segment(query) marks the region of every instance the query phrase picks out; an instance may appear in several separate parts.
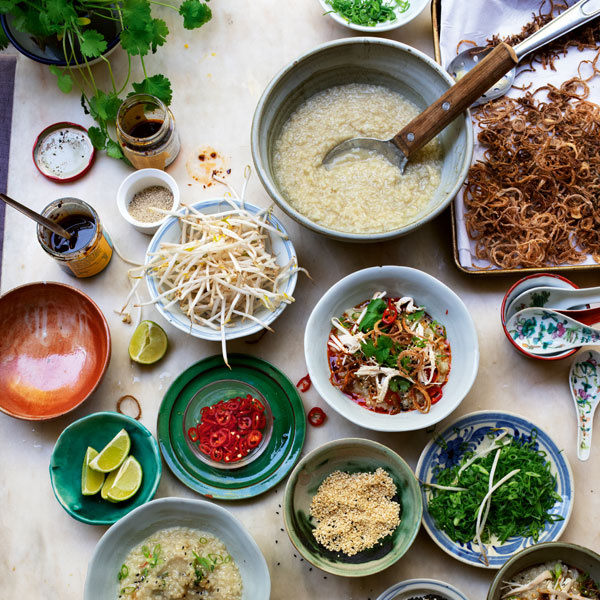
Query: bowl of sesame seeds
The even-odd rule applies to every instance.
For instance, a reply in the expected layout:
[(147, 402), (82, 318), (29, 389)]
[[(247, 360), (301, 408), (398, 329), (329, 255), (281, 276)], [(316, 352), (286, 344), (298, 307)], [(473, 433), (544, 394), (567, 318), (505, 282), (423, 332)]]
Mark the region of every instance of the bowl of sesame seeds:
[(180, 204), (180, 195), (177, 183), (170, 175), (160, 169), (146, 168), (137, 171), (129, 175), (121, 184), (117, 193), (117, 205), (121, 216), (137, 230), (144, 234), (153, 235), (169, 217), (168, 213), (176, 211)]
[(409, 550), (420, 528), (423, 507), (417, 479), (407, 463), (396, 453), (382, 444), (362, 438), (349, 438), (329, 442), (311, 452), (300, 461), (292, 473), (286, 487), (284, 502), (284, 523), (291, 541), (305, 559), (322, 570), (335, 575), (349, 577), (362, 577), (372, 575), (393, 565)]

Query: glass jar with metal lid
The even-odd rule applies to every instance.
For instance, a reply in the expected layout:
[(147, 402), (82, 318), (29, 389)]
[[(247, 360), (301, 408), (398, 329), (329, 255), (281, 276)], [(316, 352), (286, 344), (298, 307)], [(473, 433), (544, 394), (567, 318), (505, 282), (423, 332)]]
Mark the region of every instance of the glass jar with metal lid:
[(75, 198), (62, 198), (52, 202), (44, 208), (42, 215), (64, 228), (72, 236), (68, 240), (38, 224), (37, 233), (38, 240), (44, 251), (58, 261), (61, 267), (70, 274), (80, 278), (90, 277), (100, 272), (107, 266), (111, 259), (113, 250), (108, 234), (104, 231), (98, 215), (92, 207), (83, 201)]
[(121, 105), (117, 114), (116, 127), (118, 141), (126, 157), (136, 169), (147, 168), (157, 168), (163, 170), (174, 161), (180, 150), (180, 141), (175, 125), (175, 120), (170, 110), (160, 99), (148, 94), (135, 94), (126, 99)]

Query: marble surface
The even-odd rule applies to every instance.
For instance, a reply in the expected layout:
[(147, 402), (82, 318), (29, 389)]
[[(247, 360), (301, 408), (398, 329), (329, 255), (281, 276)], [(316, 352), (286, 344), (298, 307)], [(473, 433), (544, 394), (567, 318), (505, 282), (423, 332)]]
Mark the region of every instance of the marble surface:
[[(120, 395), (131, 392), (142, 401), (144, 423), (155, 433), (157, 412), (164, 393), (179, 372), (200, 359), (220, 352), (218, 344), (199, 341), (165, 325), (172, 347), (163, 361), (149, 369), (130, 363), (126, 349), (132, 330), (115, 314), (128, 290), (125, 265), (116, 256), (104, 272), (89, 280), (72, 280), (42, 251), (36, 241), (34, 224), (8, 208), (2, 278), (3, 291), (34, 280), (55, 280), (73, 284), (88, 293), (100, 306), (109, 320), (113, 343), (112, 359), (102, 385), (84, 405), (64, 417), (43, 423), (22, 422), (0, 414), (0, 452), (3, 458), (0, 491), (0, 554), (1, 598), (81, 599), (88, 560), (105, 528), (88, 526), (71, 519), (54, 500), (47, 471), (51, 451), (61, 430), (74, 420), (97, 410), (113, 410)], [(569, 360), (552, 364), (530, 361), (518, 355), (503, 336), (498, 312), (503, 294), (518, 277), (468, 277), (453, 266), (449, 210), (415, 233), (394, 242), (359, 247), (327, 240), (300, 227), (279, 212), (296, 246), (301, 265), (310, 271), (312, 280), (300, 276), (295, 301), (275, 323), (275, 331), (250, 347), (242, 339), (229, 344), (230, 351), (249, 352), (272, 362), (296, 382), (306, 373), (303, 355), (303, 327), (313, 306), (330, 285), (354, 270), (380, 264), (400, 264), (422, 269), (443, 281), (462, 297), (477, 323), (481, 354), (480, 370), (474, 386), (457, 411), (445, 422), (476, 409), (495, 408), (518, 412), (548, 430), (571, 462), (576, 482), (574, 514), (562, 539), (599, 550), (600, 488), (597, 477), (600, 460), (600, 436), (595, 438), (590, 460), (584, 464), (576, 459), (577, 421), (568, 390)], [(186, 164), (199, 147), (210, 145), (227, 156), (232, 170), (229, 180), (239, 190), (244, 166), (251, 162), (249, 139), (253, 109), (265, 85), (278, 70), (295, 57), (321, 43), (353, 34), (324, 15), (317, 0), (282, 3), (271, 0), (214, 0), (214, 19), (201, 30), (189, 32), (160, 7), (172, 30), (167, 44), (146, 61), (150, 72), (167, 72), (174, 85), (173, 112), (178, 122), (182, 145), (181, 154), (169, 170), (180, 184), (183, 202), (213, 197), (224, 191), (214, 187), (205, 190), (188, 175)], [(422, 530), (408, 554), (391, 568), (375, 576), (354, 580), (327, 575), (301, 561), (284, 532), (280, 507), (284, 484), (250, 501), (222, 504), (243, 521), (266, 557), (272, 577), (273, 600), (326, 598), (373, 600), (394, 582), (413, 577), (431, 577), (449, 581), (473, 600), (483, 600), (494, 573), (466, 566), (445, 555)], [(140, 261), (149, 239), (122, 221), (116, 206), (116, 190), (129, 171), (128, 167), (101, 155), (88, 175), (73, 184), (57, 185), (43, 178), (32, 165), (31, 150), (36, 135), (45, 125), (66, 119), (91, 126), (91, 121), (82, 113), (77, 93), (63, 95), (46, 69), (19, 56), (17, 69), (8, 192), (38, 210), (57, 197), (76, 196), (95, 206), (122, 253)], [(319, 404), (330, 415), (326, 427), (308, 429), (305, 452), (329, 440), (349, 436), (362, 436), (379, 441), (399, 452), (413, 468), (430, 435), (423, 431), (406, 434), (379, 434), (350, 424), (326, 406), (313, 389), (302, 396), (307, 408)], [(432, 56), (430, 18), (427, 10), (416, 21), (385, 36), (416, 46)], [(157, 496), (199, 497), (181, 484), (166, 467)], [(247, 197), (265, 207), (270, 201), (254, 175)], [(575, 273), (572, 278), (580, 286), (598, 285), (597, 271)], [(113, 55), (118, 77), (126, 72), (126, 61), (118, 52)], [(161, 321), (155, 310), (146, 310), (144, 317)], [(93, 71), (102, 80), (102, 66)]]

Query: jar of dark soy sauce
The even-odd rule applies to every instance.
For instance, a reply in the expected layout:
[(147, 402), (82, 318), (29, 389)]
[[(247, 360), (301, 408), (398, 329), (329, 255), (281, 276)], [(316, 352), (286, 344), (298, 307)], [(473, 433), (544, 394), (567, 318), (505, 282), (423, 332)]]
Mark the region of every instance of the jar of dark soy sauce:
[(126, 157), (136, 169), (149, 168), (157, 168), (163, 170), (174, 161), (180, 150), (180, 142), (173, 115), (166, 105), (159, 99), (148, 94), (135, 94), (126, 99), (119, 108), (116, 122), (117, 138)]
[(102, 271), (111, 260), (113, 251), (110, 239), (103, 228), (98, 215), (92, 207), (83, 201), (75, 198), (62, 198), (52, 202), (43, 210), (42, 215), (55, 222), (72, 235), (68, 240), (38, 224), (37, 233), (38, 240), (44, 251), (57, 260), (62, 268), (70, 274), (80, 278), (90, 277)]

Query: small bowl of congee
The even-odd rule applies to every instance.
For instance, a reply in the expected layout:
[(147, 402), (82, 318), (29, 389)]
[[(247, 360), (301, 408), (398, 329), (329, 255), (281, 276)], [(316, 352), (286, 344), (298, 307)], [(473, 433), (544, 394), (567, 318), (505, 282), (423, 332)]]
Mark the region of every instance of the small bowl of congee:
[(83, 600), (189, 600), (201, 598), (208, 600), (268, 600), (270, 596), (270, 577), (264, 557), (248, 532), (226, 509), (205, 501), (176, 498), (164, 498), (147, 503), (133, 511), (109, 528), (99, 542), (88, 567)]
[(302, 56), (278, 73), (266, 88), (257, 106), (253, 121), (251, 142), (254, 161), (260, 178), (268, 194), (285, 212), (304, 226), (334, 239), (355, 242), (381, 241), (404, 235), (430, 220), (444, 210), (458, 191), (467, 174), (473, 147), (472, 127), (466, 113), (459, 117), (410, 159), (403, 173), (382, 155), (372, 151), (351, 152), (325, 166), (322, 158), (341, 141), (356, 137), (390, 139), (451, 86), (453, 81), (447, 73), (426, 55), (402, 43), (378, 38), (350, 38), (325, 44)]
[(573, 544), (561, 542), (549, 542), (528, 547), (509, 559), (496, 575), (488, 592), (487, 600), (600, 600), (600, 555), (589, 549)]

